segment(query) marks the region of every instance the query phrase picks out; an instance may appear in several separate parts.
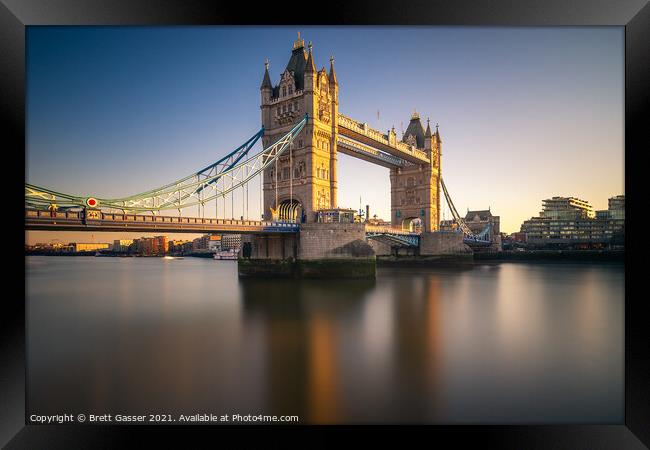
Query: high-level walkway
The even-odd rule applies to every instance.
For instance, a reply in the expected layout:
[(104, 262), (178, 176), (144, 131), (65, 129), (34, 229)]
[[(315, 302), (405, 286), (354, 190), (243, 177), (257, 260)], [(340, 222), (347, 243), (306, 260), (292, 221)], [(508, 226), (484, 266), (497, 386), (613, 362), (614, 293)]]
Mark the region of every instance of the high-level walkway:
[(339, 150), (343, 153), (358, 157), (386, 167), (402, 167), (407, 164), (430, 164), (430, 160), (426, 152), (404, 142), (399, 141), (395, 132), (391, 130), (385, 134), (368, 126), (368, 124), (357, 121), (349, 117), (338, 113), (338, 127), (339, 135), (338, 140)]

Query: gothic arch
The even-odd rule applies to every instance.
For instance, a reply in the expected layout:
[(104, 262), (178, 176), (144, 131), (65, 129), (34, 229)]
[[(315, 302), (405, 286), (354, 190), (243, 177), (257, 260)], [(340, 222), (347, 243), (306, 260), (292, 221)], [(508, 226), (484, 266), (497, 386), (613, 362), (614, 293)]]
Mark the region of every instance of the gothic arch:
[(403, 219), (402, 223), (402, 227), (403, 231), (418, 232), (422, 231), (424, 225), (422, 219), (418, 217), (408, 217)]

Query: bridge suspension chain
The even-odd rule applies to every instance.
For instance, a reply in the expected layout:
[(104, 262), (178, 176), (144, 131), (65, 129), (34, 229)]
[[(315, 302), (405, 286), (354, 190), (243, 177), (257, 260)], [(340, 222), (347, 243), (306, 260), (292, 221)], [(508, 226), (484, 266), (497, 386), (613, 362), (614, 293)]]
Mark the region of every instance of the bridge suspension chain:
[(443, 192), (448, 205), (454, 219), (462, 231), (466, 236), (474, 238), (477, 237), (471, 230), (467, 225), (463, 219), (458, 213), (446, 187), (442, 177), (440, 177), (440, 181)]
[[(220, 195), (224, 202), (223, 212), (225, 218), (225, 196), (245, 185), (255, 176), (260, 175), (284, 153), (305, 125), (308, 119), (307, 115), (271, 146), (244, 160), (244, 158), (263, 133), (263, 129), (252, 137), (230, 154), (198, 172), (175, 182), (156, 189), (132, 196), (114, 199), (97, 198), (98, 207), (127, 212), (149, 212), (156, 213), (162, 210), (175, 209), (183, 209), (200, 205), (215, 199), (215, 214), (218, 214), (217, 200)], [(63, 208), (85, 207), (88, 197), (69, 195), (26, 183), (25, 188), (25, 200), (27, 205), (38, 208), (43, 208), (57, 203)], [(231, 215), (234, 215), (234, 200), (231, 199)]]

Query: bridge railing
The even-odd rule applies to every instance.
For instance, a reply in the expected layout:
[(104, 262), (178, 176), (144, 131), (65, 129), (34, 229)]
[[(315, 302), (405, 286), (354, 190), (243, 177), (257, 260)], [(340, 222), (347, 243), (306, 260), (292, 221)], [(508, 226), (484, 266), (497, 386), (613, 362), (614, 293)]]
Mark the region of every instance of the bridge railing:
[(365, 229), (366, 233), (382, 233), (386, 234), (405, 235), (419, 235), (419, 233), (413, 232), (396, 227), (384, 227), (380, 226), (366, 225)]
[[(99, 217), (87, 220), (91, 222), (113, 222), (146, 223), (183, 224), (220, 225), (245, 226), (280, 228), (295, 228), (298, 224), (294, 222), (282, 222), (250, 220), (228, 219), (205, 218), (189, 217), (127, 214), (115, 213), (106, 213), (100, 212)], [(25, 215), (26, 219), (43, 219), (74, 220), (79, 221), (84, 219), (84, 213), (80, 211), (67, 211), (63, 212), (55, 211), (33, 210), (26, 210)]]
[(421, 159), (428, 159), (426, 152), (420, 150), (411, 145), (405, 143), (397, 140), (396, 144), (396, 148), (404, 152), (409, 153)]
[(48, 218), (71, 219), (82, 219), (80, 212), (62, 211), (61, 212), (57, 211), (31, 210), (26, 210), (25, 217), (28, 218)]
[(339, 113), (338, 119), (339, 125), (352, 130), (360, 134), (365, 135), (374, 139), (377, 141), (389, 146), (391, 146), (387, 134), (384, 134), (368, 126), (367, 123), (360, 123), (357, 121), (344, 115)]

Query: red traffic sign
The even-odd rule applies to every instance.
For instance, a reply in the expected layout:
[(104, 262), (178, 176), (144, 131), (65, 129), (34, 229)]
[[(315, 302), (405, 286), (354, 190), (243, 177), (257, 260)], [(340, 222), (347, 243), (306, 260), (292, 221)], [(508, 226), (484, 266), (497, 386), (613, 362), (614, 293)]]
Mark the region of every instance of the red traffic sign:
[(88, 198), (86, 201), (87, 206), (91, 207), (95, 207), (98, 206), (98, 202), (97, 199), (93, 198)]

